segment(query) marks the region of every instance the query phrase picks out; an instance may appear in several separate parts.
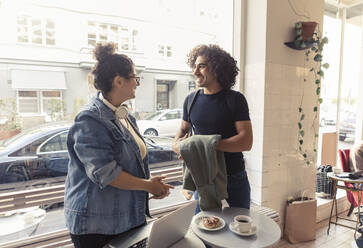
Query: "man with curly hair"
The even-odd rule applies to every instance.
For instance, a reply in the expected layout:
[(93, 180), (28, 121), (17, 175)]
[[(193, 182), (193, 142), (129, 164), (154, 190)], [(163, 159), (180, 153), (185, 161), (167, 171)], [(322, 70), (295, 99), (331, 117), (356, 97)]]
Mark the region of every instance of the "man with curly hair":
[[(173, 147), (175, 152), (180, 154), (179, 142), (187, 138), (192, 128), (193, 134), (206, 135), (220, 134), (222, 137), (215, 149), (224, 152), (226, 165), (227, 179), (228, 204), (232, 207), (250, 208), (250, 187), (245, 168), (242, 151), (250, 151), (253, 141), (252, 127), (250, 121), (248, 105), (244, 95), (231, 89), (235, 84), (237, 75), (239, 70), (236, 64), (236, 60), (228, 53), (216, 45), (199, 45), (191, 50), (188, 56), (188, 65), (192, 68), (198, 87), (202, 88), (189, 110), (188, 105), (193, 99), (194, 93), (189, 94), (184, 101), (183, 111), (183, 118), (181, 126), (175, 138)], [(233, 102), (233, 106), (229, 106), (227, 98), (234, 98)]]

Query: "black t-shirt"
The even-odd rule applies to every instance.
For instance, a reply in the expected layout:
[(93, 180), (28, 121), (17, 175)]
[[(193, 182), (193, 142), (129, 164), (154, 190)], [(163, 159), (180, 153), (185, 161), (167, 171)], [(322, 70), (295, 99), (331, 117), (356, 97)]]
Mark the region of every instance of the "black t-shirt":
[[(226, 99), (227, 90), (221, 90), (220, 92), (210, 95), (205, 95), (202, 90), (197, 97), (190, 111), (190, 119), (193, 126), (193, 131), (195, 134), (208, 135), (220, 134), (223, 139), (228, 138), (237, 134), (234, 122), (238, 121), (245, 121), (250, 120), (248, 105), (246, 99), (240, 92), (234, 91), (230, 94), (228, 94), (228, 97), (234, 97), (237, 99), (230, 101), (237, 103), (233, 110), (228, 104)], [(227, 169), (227, 174), (233, 174), (244, 169), (243, 155), (242, 152), (233, 153), (225, 152), (225, 158)], [(187, 112), (188, 98), (192, 98), (192, 95), (188, 95), (184, 102), (183, 109), (183, 120), (188, 122), (188, 116)], [(193, 99), (189, 99), (190, 102)]]

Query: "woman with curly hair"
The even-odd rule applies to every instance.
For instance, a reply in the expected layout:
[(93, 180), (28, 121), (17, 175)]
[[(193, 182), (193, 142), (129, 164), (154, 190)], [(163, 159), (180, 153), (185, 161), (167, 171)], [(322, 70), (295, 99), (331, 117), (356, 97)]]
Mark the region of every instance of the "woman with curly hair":
[(247, 101), (241, 93), (231, 89), (235, 84), (237, 75), (239, 70), (233, 57), (228, 53), (216, 45), (199, 45), (191, 50), (188, 56), (188, 65), (192, 68), (197, 84), (201, 89), (188, 95), (185, 100), (182, 124), (176, 136), (173, 148), (176, 153), (180, 154), (179, 142), (187, 138), (192, 128), (194, 134), (205, 135), (213, 135), (217, 134), (223, 136), (217, 145), (216, 149), (224, 152), (225, 163), (226, 162), (228, 202), (231, 207), (240, 207), (249, 209), (250, 205), (250, 186), (247, 176), (242, 152), (251, 150), (253, 140), (252, 129)]
[(135, 66), (130, 58), (125, 55), (115, 53), (115, 46), (111, 43), (102, 45), (98, 44), (95, 49), (94, 54), (97, 62), (93, 70), (94, 78), (94, 85), (98, 92), (97, 96), (77, 115), (68, 135), (67, 145), (70, 159), (65, 187), (65, 193), (64, 210), (66, 218), (66, 223), (75, 247), (102, 247), (119, 234), (146, 223), (145, 215), (149, 215), (148, 202), (150, 192), (153, 198), (161, 199), (169, 195), (169, 189), (173, 187), (163, 182), (163, 177), (149, 178), (148, 160), (145, 142), (140, 134), (134, 117), (129, 114), (124, 102), (135, 97), (135, 91), (141, 79), (136, 74)]

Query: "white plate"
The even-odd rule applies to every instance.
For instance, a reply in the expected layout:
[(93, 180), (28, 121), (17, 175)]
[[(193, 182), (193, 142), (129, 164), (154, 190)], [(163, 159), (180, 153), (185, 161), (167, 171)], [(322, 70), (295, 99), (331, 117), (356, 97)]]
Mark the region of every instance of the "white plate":
[(35, 207), (31, 207), (20, 209), (17, 210), (18, 213), (26, 213), (31, 212), (35, 210), (39, 209), (39, 206), (33, 206)]
[(252, 225), (252, 227), (250, 231), (248, 232), (240, 232), (236, 226), (237, 223), (233, 222), (232, 221), (229, 225), (230, 230), (236, 234), (242, 236), (248, 236), (255, 235), (257, 232), (257, 227), (254, 225)]
[[(216, 231), (221, 229), (224, 228), (225, 224), (225, 221), (221, 218), (216, 216), (208, 215), (203, 215), (205, 216), (200, 216), (196, 218), (195, 219), (194, 221), (198, 228), (208, 231)], [(203, 224), (203, 218), (206, 217), (215, 217), (219, 219), (221, 223), (221, 225), (219, 227), (210, 229), (210, 228), (205, 227)]]
[(0, 217), (8, 217), (12, 215), (17, 213), (17, 210), (9, 210), (11, 211), (2, 212), (0, 213)]

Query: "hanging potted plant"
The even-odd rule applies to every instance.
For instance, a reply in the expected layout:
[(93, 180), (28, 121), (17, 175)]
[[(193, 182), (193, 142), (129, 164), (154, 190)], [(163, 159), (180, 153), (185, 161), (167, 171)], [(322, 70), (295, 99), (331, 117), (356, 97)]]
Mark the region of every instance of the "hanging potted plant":
[[(305, 50), (304, 67), (305, 67), (312, 57), (314, 63), (309, 63), (309, 70), (304, 72), (304, 83), (308, 81), (308, 72), (313, 74), (313, 83), (315, 86), (315, 103), (312, 110), (314, 115), (311, 126), (314, 132), (313, 151), (317, 153), (317, 148), (318, 130), (315, 128), (314, 123), (318, 117), (318, 107), (323, 101), (320, 96), (321, 88), (321, 79), (324, 78), (324, 70), (329, 68), (329, 63), (322, 63), (323, 57), (322, 53), (324, 47), (328, 42), (328, 37), (323, 37), (319, 31), (315, 32), (316, 28), (320, 26), (315, 22), (297, 22), (295, 25), (296, 36), (294, 41), (284, 43), (289, 47), (298, 50)], [(304, 146), (305, 129), (308, 124), (304, 124), (306, 113), (302, 106), (304, 94), (303, 93), (298, 110), (299, 111), (298, 130), (298, 151), (305, 161), (306, 165), (311, 165), (314, 161), (308, 155), (307, 149)]]
[[(304, 42), (310, 39), (313, 35), (316, 28), (317, 24), (316, 22), (299, 22), (297, 23), (296, 23), (295, 27), (297, 31), (298, 36), (300, 32), (301, 35)], [(301, 31), (301, 32), (299, 31), (300, 29)]]
[(303, 50), (312, 47), (316, 41), (316, 37), (313, 36), (318, 34), (314, 32), (316, 28), (318, 23), (314, 22), (297, 22), (295, 25), (295, 29), (296, 35), (295, 40), (291, 42), (285, 42), (285, 46), (286, 45), (291, 48), (297, 50)]

